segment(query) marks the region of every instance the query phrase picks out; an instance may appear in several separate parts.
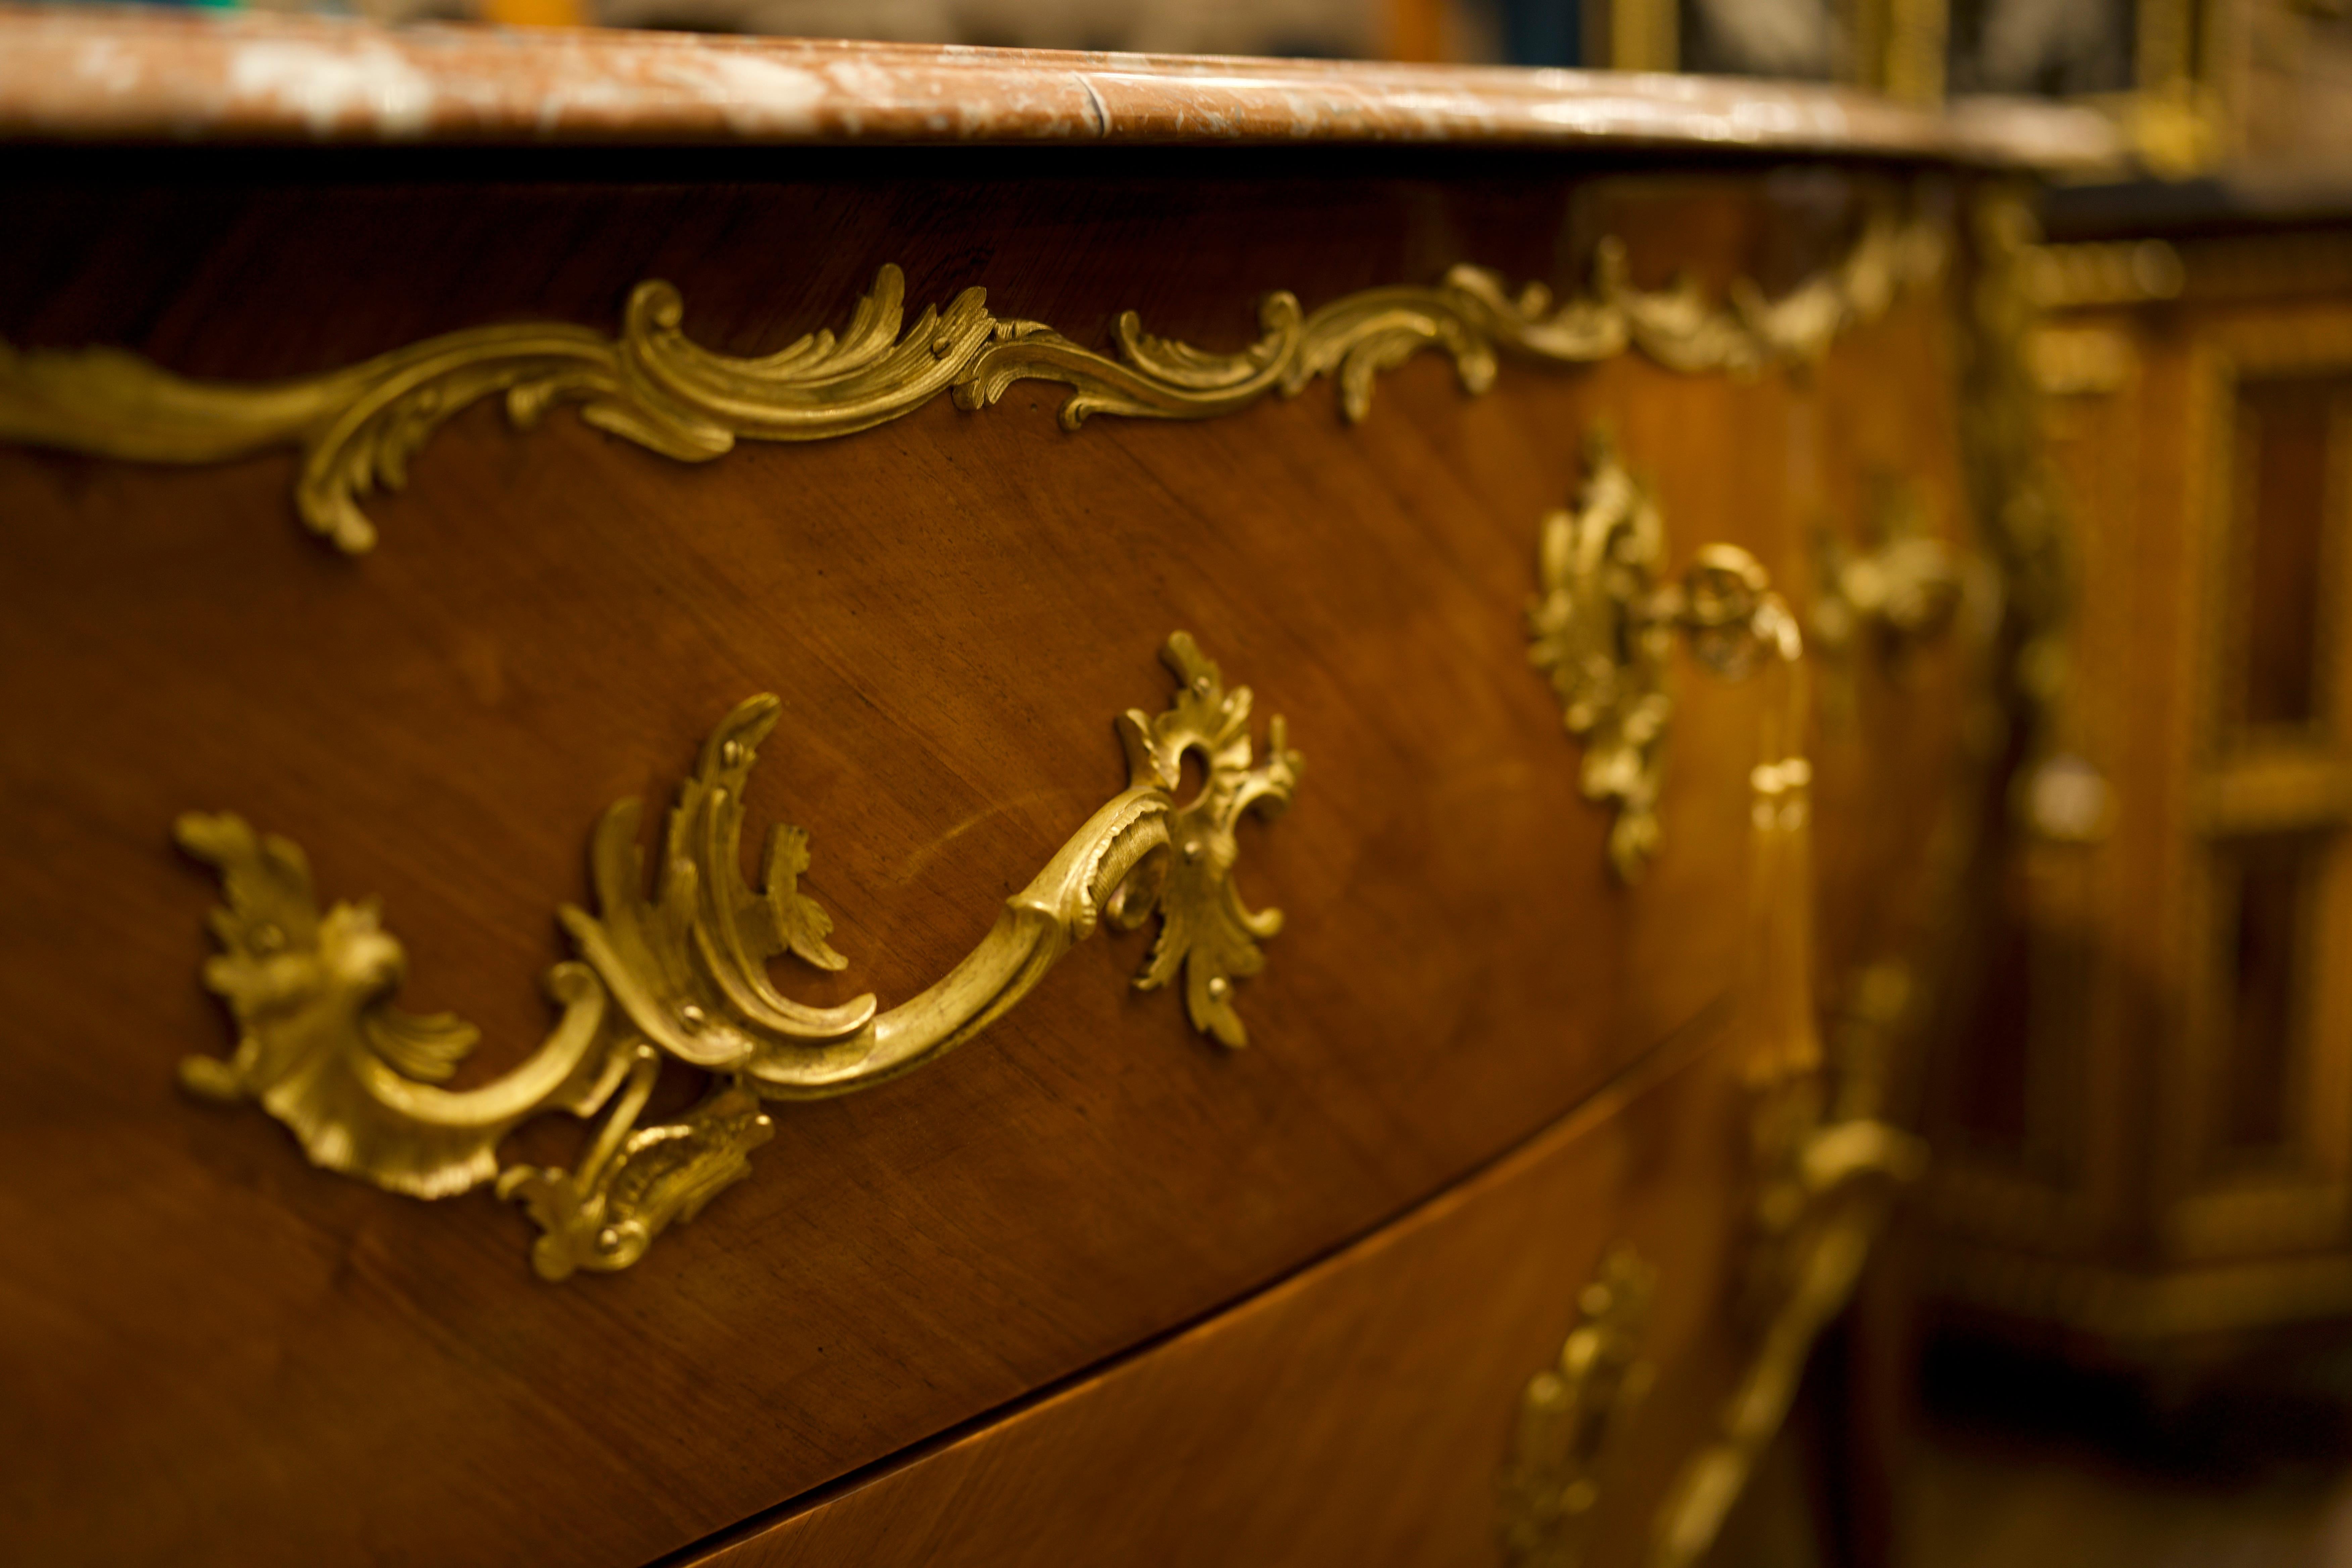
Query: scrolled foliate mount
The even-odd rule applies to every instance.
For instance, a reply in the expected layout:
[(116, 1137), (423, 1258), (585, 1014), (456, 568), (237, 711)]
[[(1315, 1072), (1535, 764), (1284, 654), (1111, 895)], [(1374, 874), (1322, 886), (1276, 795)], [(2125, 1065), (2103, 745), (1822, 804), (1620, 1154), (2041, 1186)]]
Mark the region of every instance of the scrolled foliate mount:
[(1666, 687), (1666, 668), (1675, 632), (1685, 633), (1701, 663), (1728, 679), (1746, 675), (1769, 653), (1794, 658), (1798, 629), (1756, 558), (1736, 546), (1719, 543), (1700, 547), (1678, 581), (1664, 581), (1666, 544), (1663, 515), (1649, 489), (1622, 465), (1609, 430), (1596, 426), (1586, 437), (1586, 478), (1573, 506), (1546, 514), (1540, 527), (1538, 592), (1526, 614), (1531, 662), (1549, 679), (1561, 706), (1564, 727), (1585, 748), (1580, 784), (1586, 797), (1614, 808), (1608, 844), (1610, 861), (1622, 881), (1636, 881), (1662, 839), (1657, 806), (1673, 700)]
[(1094, 414), (1188, 420), (1222, 416), (1332, 376), (1349, 421), (1367, 415), (1376, 377), (1429, 349), (1448, 354), (1466, 392), (1486, 391), (1501, 354), (1565, 367), (1638, 351), (1672, 371), (1746, 373), (1818, 360), (1844, 330), (1881, 316), (1905, 287), (1932, 279), (1943, 266), (1944, 234), (1927, 219), (1872, 215), (1846, 255), (1776, 300), (1742, 279), (1717, 303), (1687, 279), (1659, 291), (1633, 287), (1622, 245), (1607, 239), (1597, 249), (1588, 290), (1561, 301), (1539, 283), (1514, 290), (1489, 269), (1456, 265), (1437, 284), (1365, 289), (1307, 312), (1294, 294), (1277, 290), (1259, 301), (1260, 338), (1238, 353), (1213, 353), (1146, 332), (1132, 310), (1116, 323), (1116, 354), (1098, 353), (1037, 321), (992, 315), (978, 287), (905, 324), (905, 277), (886, 264), (840, 332), (818, 331), (772, 354), (740, 358), (715, 353), (684, 336), (682, 296), (671, 283), (647, 279), (631, 292), (617, 336), (559, 321), (490, 325), (446, 333), (324, 374), (260, 384), (189, 380), (119, 349), (26, 350), (0, 342), (0, 438), (145, 462), (206, 463), (285, 447), (301, 454), (294, 500), (304, 524), (349, 553), (369, 551), (377, 533), (360, 503), (372, 491), (402, 488), (409, 463), (436, 429), (461, 410), (495, 395), (519, 428), (567, 402), (592, 426), (679, 461), (712, 461), (743, 440), (798, 442), (850, 435), (906, 416), (946, 391), (966, 410), (987, 408), (1023, 380), (1068, 385), (1058, 418), (1070, 430)]
[(1654, 1366), (1641, 1354), (1658, 1284), (1658, 1270), (1628, 1244), (1612, 1246), (1578, 1298), (1576, 1321), (1553, 1365), (1538, 1372), (1524, 1387), (1509, 1451), (1498, 1479), (1498, 1536), (1508, 1568), (1574, 1568), (1582, 1558), (1610, 1449), (1633, 1418), (1654, 1377)]
[[(1156, 911), (1161, 926), (1135, 984), (1149, 990), (1181, 978), (1190, 1021), (1229, 1048), (1245, 1044), (1233, 982), (1258, 973), (1281, 913), (1249, 910), (1231, 880), (1242, 814), (1276, 815), (1290, 800), (1303, 765), (1275, 717), (1265, 762), (1253, 763), (1250, 700), (1180, 631), (1162, 651), (1180, 689), (1161, 714), (1130, 710), (1118, 721), (1130, 779), (997, 914), (992, 930), (965, 959), (918, 997), (884, 1011), (870, 994), (833, 1008), (799, 1004), (775, 988), (769, 963), (787, 953), (822, 969), (843, 969), (826, 913), (798, 887), (810, 861), (806, 834), (782, 824), (770, 830), (756, 890), (741, 876), (742, 791), (781, 705), (766, 694), (741, 703), (712, 733), (667, 818), (649, 882), (639, 841), (640, 803), (617, 803), (596, 826), (591, 853), (595, 908), (559, 910), (579, 958), (551, 969), (545, 987), (562, 1013), (545, 1040), (523, 1064), (478, 1089), (445, 1088), (479, 1037), (454, 1016), (415, 1016), (394, 1005), (405, 956), (372, 902), (320, 905), (300, 848), (227, 814), (183, 816), (179, 842), (219, 871), (226, 900), (210, 921), (222, 951), (205, 963), (205, 983), (226, 1002), (240, 1033), (233, 1056), (188, 1058), (179, 1076), (190, 1091), (216, 1100), (256, 1100), (296, 1134), (313, 1163), (416, 1197), (442, 1197), (491, 1181), (541, 1226), (531, 1262), (544, 1279), (629, 1267), (669, 1223), (687, 1220), (749, 1170), (749, 1152), (774, 1134), (766, 1102), (839, 1097), (910, 1071), (978, 1034), (1023, 998), (1069, 949), (1105, 921), (1132, 931)], [(501, 1164), (498, 1146), (520, 1121), (554, 1110), (604, 1121), (574, 1169)], [(709, 1092), (673, 1121), (640, 1122), (665, 1058), (707, 1072)], [(1191, 802), (1177, 799), (1187, 752), (1202, 759), (1207, 783)]]
[(1846, 658), (1865, 641), (1880, 644), (1883, 653), (1893, 654), (1933, 637), (1952, 625), (1966, 592), (1962, 564), (1952, 547), (1929, 531), (1926, 500), (1917, 485), (1882, 478), (1870, 523), (1869, 548), (1856, 550), (1825, 529), (1816, 535), (1817, 574), (1822, 586), (1810, 617), (1809, 635), (1813, 647), (1835, 658)]

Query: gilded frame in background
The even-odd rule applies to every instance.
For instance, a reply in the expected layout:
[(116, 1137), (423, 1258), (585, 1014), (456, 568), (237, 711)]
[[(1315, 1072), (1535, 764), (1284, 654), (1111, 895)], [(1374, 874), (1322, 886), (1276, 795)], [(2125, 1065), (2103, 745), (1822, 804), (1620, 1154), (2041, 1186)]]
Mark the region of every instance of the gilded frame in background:
[[(2137, 0), (2124, 10), (2119, 45), (2129, 54), (2129, 88), (2063, 97), (2061, 100), (2099, 109), (2119, 124), (2132, 150), (2153, 174), (2174, 179), (2204, 172), (2219, 161), (2226, 136), (2225, 96), (2220, 87), (2234, 41), (2225, 25), (2228, 9), (2211, 0)], [(1950, 93), (1954, 0), (1817, 0), (1821, 13), (1842, 30), (1844, 46), (1823, 78), (1918, 104), (1941, 104)], [(1693, 60), (1685, 14), (1690, 0), (1611, 0), (1587, 12), (1585, 58), (1599, 68), (1640, 71), (1743, 68)], [(1745, 68), (1748, 74), (1771, 74), (1767, 68)]]

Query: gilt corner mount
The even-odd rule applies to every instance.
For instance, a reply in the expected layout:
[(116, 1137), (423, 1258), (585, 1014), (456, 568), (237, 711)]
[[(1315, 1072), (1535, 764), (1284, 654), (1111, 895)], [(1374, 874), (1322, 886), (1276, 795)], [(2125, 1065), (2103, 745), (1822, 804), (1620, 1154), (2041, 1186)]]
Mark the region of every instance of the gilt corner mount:
[[(405, 958), (372, 902), (319, 905), (302, 850), (228, 814), (183, 816), (179, 842), (219, 872), (226, 901), (210, 921), (220, 948), (203, 973), (232, 1013), (240, 1037), (231, 1057), (185, 1059), (181, 1082), (205, 1099), (255, 1100), (295, 1133), (314, 1163), (420, 1197), (447, 1196), (491, 1180), (541, 1226), (532, 1265), (546, 1279), (632, 1265), (668, 1223), (689, 1220), (718, 1193), (749, 1173), (748, 1154), (774, 1132), (764, 1102), (840, 1097), (914, 1069), (979, 1033), (1012, 1007), (1102, 921), (1132, 931), (1156, 911), (1161, 925), (1135, 985), (1150, 990), (1181, 979), (1192, 1025), (1232, 1048), (1246, 1043), (1233, 985), (1264, 968), (1261, 942), (1281, 929), (1280, 911), (1249, 910), (1231, 880), (1243, 814), (1276, 815), (1290, 799), (1304, 765), (1274, 717), (1265, 762), (1254, 763), (1250, 700), (1180, 631), (1162, 652), (1180, 686), (1165, 711), (1119, 719), (1130, 778), (1000, 910), (987, 937), (936, 984), (885, 1011), (870, 994), (835, 1007), (807, 1006), (777, 991), (768, 965), (786, 953), (829, 971), (847, 963), (828, 943), (831, 919), (798, 885), (810, 862), (806, 833), (780, 824), (768, 835), (760, 889), (744, 882), (740, 856), (745, 784), (781, 706), (767, 694), (742, 702), (713, 731), (667, 818), (648, 889), (635, 799), (610, 807), (592, 837), (593, 911), (565, 905), (559, 916), (579, 956), (549, 971), (545, 984), (562, 1016), (525, 1062), (479, 1088), (445, 1088), (479, 1037), (456, 1016), (415, 1016), (393, 1005)], [(574, 1170), (500, 1163), (497, 1147), (520, 1121), (557, 1110), (604, 1121)], [(703, 1070), (709, 1091), (673, 1121), (639, 1123), (665, 1058)], [(1177, 799), (1187, 753), (1202, 761), (1206, 783), (1189, 802)]]
[(1449, 354), (1466, 392), (1486, 391), (1502, 353), (1556, 367), (1599, 362), (1634, 350), (1675, 372), (1747, 372), (1819, 360), (1843, 331), (1882, 315), (1901, 290), (1940, 271), (1946, 240), (1934, 222), (1874, 212), (1846, 255), (1776, 300), (1742, 279), (1718, 304), (1688, 278), (1658, 291), (1633, 287), (1623, 247), (1612, 238), (1597, 247), (1588, 289), (1564, 300), (1538, 283), (1514, 291), (1487, 268), (1457, 265), (1435, 286), (1374, 287), (1307, 310), (1286, 290), (1259, 301), (1259, 339), (1236, 353), (1212, 352), (1147, 333), (1132, 310), (1116, 322), (1116, 356), (1097, 352), (1038, 321), (992, 315), (978, 287), (905, 324), (905, 277), (886, 264), (840, 333), (821, 330), (766, 356), (716, 354), (684, 335), (682, 295), (667, 281), (645, 280), (630, 295), (617, 336), (566, 322), (520, 322), (455, 331), (314, 377), (249, 384), (186, 379), (120, 349), (30, 350), (0, 342), (0, 439), (152, 463), (206, 464), (282, 448), (300, 454), (294, 506), (307, 527), (349, 554), (369, 551), (377, 536), (361, 500), (404, 485), (409, 463), (440, 426), (468, 406), (497, 395), (518, 428), (568, 402), (594, 427), (680, 461), (713, 461), (742, 440), (798, 442), (845, 436), (898, 419), (947, 392), (967, 411), (988, 407), (1023, 380), (1066, 384), (1059, 422), (1073, 430), (1093, 413), (1176, 420), (1214, 418), (1331, 376), (1349, 422), (1366, 416), (1377, 376), (1433, 348)]

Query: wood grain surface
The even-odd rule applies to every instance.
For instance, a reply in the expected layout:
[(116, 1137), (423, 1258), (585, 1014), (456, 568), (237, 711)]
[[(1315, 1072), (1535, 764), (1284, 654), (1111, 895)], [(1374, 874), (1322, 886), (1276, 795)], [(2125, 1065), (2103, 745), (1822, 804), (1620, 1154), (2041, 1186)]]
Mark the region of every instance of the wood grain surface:
[[(1327, 385), (1208, 425), (1053, 424), (1050, 388), (972, 416), (942, 402), (865, 436), (680, 466), (556, 417), (527, 436), (476, 407), (428, 445), (368, 558), (338, 558), (294, 524), (289, 458), (175, 471), (0, 450), (0, 791), (17, 834), (0, 901), (0, 1508), (28, 1562), (637, 1563), (689, 1543), (1234, 1300), (1419, 1204), (1567, 1112), (1724, 994), (1738, 966), (1755, 698), (1678, 658), (1663, 855), (1638, 890), (1614, 889), (1553, 698), (1523, 648), (1538, 517), (1571, 493), (1582, 430), (1604, 417), (1662, 495), (1677, 565), (1702, 542), (1736, 541), (1804, 584), (1817, 525), (1854, 531), (1871, 471), (1915, 471), (1954, 515), (1946, 304), (1931, 293), (1847, 339), (1818, 374), (1684, 378), (1630, 357), (1571, 374), (1510, 368), (1476, 401), (1430, 357), (1383, 379), (1368, 422), (1344, 426)], [(471, 1075), (517, 1060), (549, 1023), (537, 976), (562, 953), (553, 907), (583, 898), (587, 830), (616, 797), (666, 798), (711, 722), (754, 690), (783, 699), (749, 810), (804, 826), (847, 973), (779, 973), (796, 996), (904, 998), (950, 966), (1067, 834), (1125, 781), (1111, 720), (1167, 692), (1154, 650), (1181, 626), (1289, 727), (1309, 771), (1288, 816), (1244, 829), (1241, 890), (1290, 920), (1239, 998), (1253, 1046), (1227, 1056), (1190, 1031), (1173, 997), (1129, 991), (1142, 937), (1089, 942), (988, 1036), (935, 1068), (845, 1101), (784, 1109), (751, 1176), (625, 1274), (549, 1287), (528, 1274), (528, 1222), (484, 1193), (425, 1205), (314, 1170), (266, 1115), (184, 1099), (173, 1064), (230, 1045), (224, 1016), (198, 984), (211, 882), (168, 845), (176, 812), (231, 808), (308, 847), (324, 897), (377, 896), (411, 960), (404, 1005), (457, 1009), (486, 1030)], [(697, 341), (746, 353), (835, 323), (882, 261), (906, 266), (913, 302), (985, 284), (992, 307), (1098, 343), (1114, 312), (1214, 347), (1242, 342), (1265, 289), (1321, 300), (1471, 260), (1572, 288), (1601, 233), (1626, 237), (1637, 280), (1789, 285), (1839, 250), (1881, 177), (1543, 162), (1136, 161), (849, 157), (709, 165), (682, 184), (661, 163), (355, 161), (161, 153), (20, 164), (0, 267), (0, 334), (20, 344), (117, 343), (193, 374), (309, 373), (478, 321), (542, 317), (608, 326), (640, 278), (678, 282)], [(1822, 749), (1826, 975), (1877, 955), (1923, 862), (1928, 794), (1958, 722), (1944, 653), (1904, 678), (1864, 669), (1851, 737)], [(1489, 1373), (1539, 1363), (1591, 1247), (1535, 1237), (1517, 1341)], [(574, 1129), (550, 1123), (517, 1138), (518, 1154), (568, 1163)]]
[(689, 1559), (695, 1568), (984, 1563), (992, 1568), (1041, 1568), (1080, 1562), (1157, 1565), (1454, 1564), (1496, 1561), (1497, 1483), (1528, 1379), (1556, 1363), (1582, 1289), (1610, 1246), (1627, 1243), (1659, 1272), (1639, 1352), (1660, 1375), (1603, 1447), (1588, 1561), (1639, 1562), (1664, 1491), (1711, 1426), (1740, 1359), (1721, 1304), (1737, 1288), (1745, 1185), (1742, 1055), (1716, 1018), (1688, 1033), (1525, 1147), (1369, 1238), (1217, 1318), (989, 1426), (869, 1475)]

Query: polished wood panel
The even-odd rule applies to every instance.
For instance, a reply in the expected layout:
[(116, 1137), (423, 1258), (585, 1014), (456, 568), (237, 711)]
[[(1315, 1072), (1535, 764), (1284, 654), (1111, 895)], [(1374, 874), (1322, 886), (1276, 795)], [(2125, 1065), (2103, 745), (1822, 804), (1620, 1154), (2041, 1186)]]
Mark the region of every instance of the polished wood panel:
[[(1202, 426), (1098, 422), (1062, 434), (1044, 391), (976, 416), (940, 403), (865, 436), (686, 468), (556, 417), (521, 437), (478, 407), (434, 438), (364, 560), (337, 558), (293, 524), (282, 458), (168, 472), (20, 449), (1, 452), (0, 789), (28, 844), (0, 910), (0, 995), (20, 1044), (0, 1062), (0, 1217), (15, 1245), (0, 1309), (0, 1506), (43, 1560), (637, 1562), (680, 1547), (1238, 1299), (1433, 1194), (1569, 1110), (1721, 999), (1739, 964), (1756, 695), (1677, 660), (1664, 850), (1639, 889), (1614, 889), (1552, 696), (1524, 654), (1537, 520), (1576, 483), (1581, 432), (1603, 417), (1662, 495), (1677, 566), (1702, 542), (1738, 542), (1791, 586), (1808, 582), (1815, 523), (1854, 531), (1869, 468), (1918, 473), (1955, 527), (1945, 300), (1931, 291), (1850, 337), (1818, 374), (1684, 377), (1629, 357), (1570, 374), (1513, 369), (1476, 401), (1433, 358), (1383, 378), (1367, 423), (1345, 426), (1327, 387)], [(1141, 938), (1081, 948), (1013, 1017), (951, 1061), (850, 1100), (785, 1109), (753, 1176), (628, 1274), (546, 1288), (526, 1274), (527, 1223), (481, 1194), (427, 1206), (311, 1170), (267, 1118), (187, 1102), (172, 1065), (227, 1037), (196, 978), (210, 889), (167, 845), (178, 810), (230, 807), (306, 845), (327, 896), (379, 895), (412, 960), (407, 1005), (454, 1008), (484, 1025), (483, 1071), (511, 1062), (546, 1024), (535, 978), (560, 952), (551, 907), (583, 896), (585, 834), (611, 799), (665, 794), (714, 719), (752, 690), (780, 691), (784, 716), (749, 805), (807, 826), (845, 976), (791, 975), (797, 995), (903, 997), (938, 976), (1122, 774), (1111, 718), (1165, 692), (1153, 650), (1181, 626), (1290, 727), (1309, 773), (1284, 821), (1246, 828), (1242, 889), (1291, 919), (1240, 1000), (1254, 1044), (1228, 1058), (1193, 1036), (1171, 998), (1128, 992)], [(1237, 343), (1265, 289), (1322, 300), (1473, 260), (1572, 289), (1602, 232), (1622, 234), (1645, 286), (1691, 263), (1711, 288), (1745, 274), (1777, 292), (1832, 256), (1892, 175), (1830, 174), (1810, 182), (1541, 162), (1405, 166), (1300, 161), (919, 164), (835, 151), (815, 170), (698, 163), (709, 183), (671, 184), (661, 153), (602, 163), (64, 159), (27, 168), (0, 263), (0, 335), (27, 344), (119, 343), (194, 374), (307, 373), (478, 321), (547, 316), (607, 326), (639, 278), (677, 281), (696, 340), (746, 353), (838, 320), (881, 261), (901, 262), (919, 302), (983, 283), (993, 307), (1097, 342), (1119, 309), (1193, 342)], [(1858, 675), (1856, 730), (1902, 738), (1822, 750), (1826, 976), (1840, 977), (1898, 935), (1932, 816), (1874, 803), (1943, 765), (1952, 667)], [(1565, 1323), (1528, 1318), (1508, 1365), (1530, 1371)], [(541, 1160), (570, 1151), (551, 1127), (519, 1141)]]
[(1638, 1562), (1663, 1490), (1710, 1426), (1736, 1364), (1722, 1308), (1737, 1286), (1746, 1139), (1739, 1055), (1718, 1026), (1693, 1032), (1518, 1152), (1373, 1237), (1228, 1312), (983, 1428), (873, 1474), (689, 1560), (700, 1568), (782, 1568), (785, 1564), (984, 1563), (1007, 1568), (1097, 1561), (1138, 1564), (1456, 1564), (1492, 1557), (1500, 1472), (1526, 1381), (1556, 1360), (1580, 1292), (1610, 1245), (1629, 1242), (1659, 1273), (1641, 1352), (1662, 1375), (1605, 1447), (1591, 1561)]

